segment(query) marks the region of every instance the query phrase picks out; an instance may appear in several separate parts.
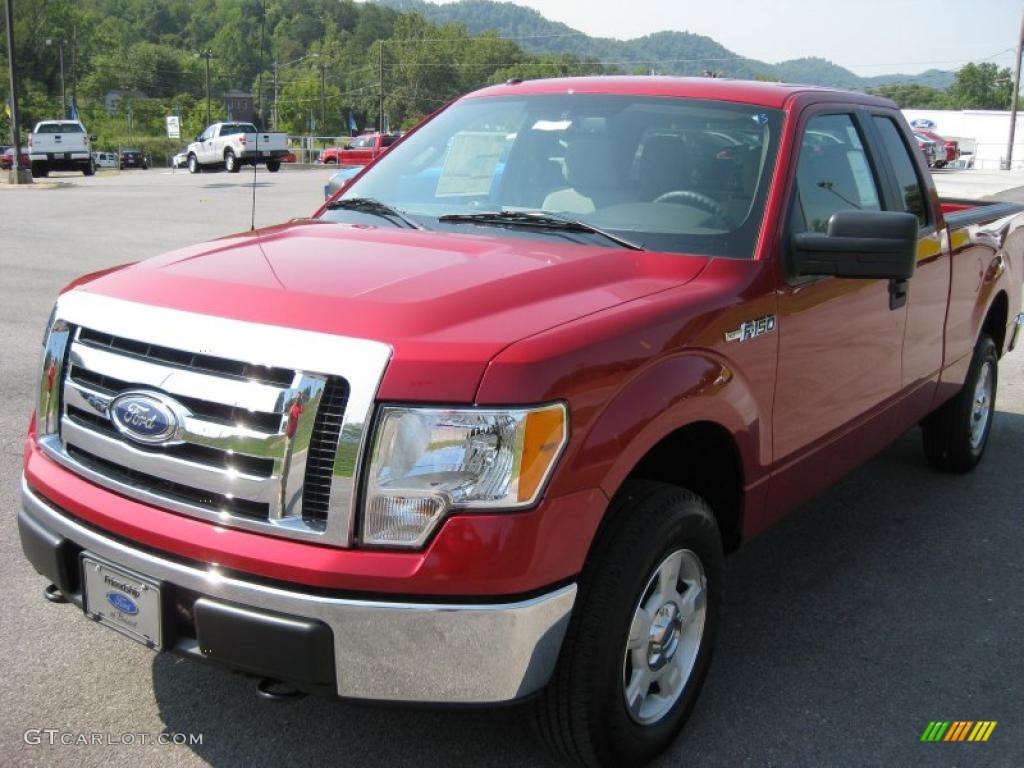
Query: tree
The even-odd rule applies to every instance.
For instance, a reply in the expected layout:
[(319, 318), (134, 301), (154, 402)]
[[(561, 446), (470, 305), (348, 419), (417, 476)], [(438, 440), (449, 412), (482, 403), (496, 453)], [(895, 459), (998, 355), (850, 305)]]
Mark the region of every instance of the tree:
[(911, 108), (926, 109), (947, 109), (953, 107), (948, 92), (936, 88), (915, 84), (893, 84), (882, 86), (876, 89), (867, 89), (868, 93), (891, 99), (896, 102), (899, 107), (905, 109)]
[(959, 109), (1004, 110), (1010, 108), (1012, 93), (1012, 77), (1009, 68), (1000, 69), (995, 63), (984, 62), (980, 64), (968, 63), (957, 72), (955, 80), (949, 91), (952, 104)]

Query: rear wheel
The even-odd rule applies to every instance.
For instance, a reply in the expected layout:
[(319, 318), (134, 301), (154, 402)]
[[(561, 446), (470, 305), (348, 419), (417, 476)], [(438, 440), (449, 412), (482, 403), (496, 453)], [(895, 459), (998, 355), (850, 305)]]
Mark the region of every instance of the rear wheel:
[(549, 747), (571, 763), (598, 766), (645, 764), (674, 741), (695, 703), (709, 667), (718, 624), (722, 587), (723, 550), (716, 522), (706, 502), (689, 491), (661, 483), (635, 481), (622, 490), (609, 510), (609, 523), (598, 540), (580, 580), (578, 598), (553, 679), (534, 705), (538, 731)]
[(234, 153), (231, 149), (227, 149), (224, 154), (224, 162), (226, 170), (230, 173), (237, 173), (240, 169), (240, 165), (238, 160)]
[(194, 154), (190, 154), (187, 161), (188, 169), (191, 174), (197, 174), (201, 172), (201, 168), (198, 162), (197, 158)]
[(266, 167), (269, 172), (274, 173), (279, 172), (282, 163), (278, 160), (267, 160)]
[(49, 169), (45, 163), (31, 163), (31, 174), (33, 178), (44, 178), (49, 176)]
[(964, 473), (970, 471), (980, 462), (988, 441), (994, 416), (998, 377), (998, 351), (990, 336), (982, 335), (975, 348), (965, 384), (957, 396), (945, 403), (922, 422), (924, 451), (928, 461), (934, 468), (951, 473)]
[(83, 167), (82, 171), (85, 176), (93, 176), (95, 172), (95, 164), (91, 161)]

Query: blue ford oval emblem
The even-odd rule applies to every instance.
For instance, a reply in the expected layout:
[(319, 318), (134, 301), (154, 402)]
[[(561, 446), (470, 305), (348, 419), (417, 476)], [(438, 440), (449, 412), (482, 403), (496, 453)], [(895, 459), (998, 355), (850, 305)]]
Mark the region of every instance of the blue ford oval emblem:
[(169, 442), (175, 435), (179, 425), (176, 409), (168, 399), (158, 395), (140, 392), (127, 392), (112, 400), (109, 412), (112, 421), (117, 430), (130, 439), (144, 444), (161, 444)]
[(106, 597), (108, 602), (112, 605), (114, 609), (122, 613), (130, 615), (134, 615), (138, 613), (138, 607), (132, 599), (122, 593), (112, 591), (107, 593)]

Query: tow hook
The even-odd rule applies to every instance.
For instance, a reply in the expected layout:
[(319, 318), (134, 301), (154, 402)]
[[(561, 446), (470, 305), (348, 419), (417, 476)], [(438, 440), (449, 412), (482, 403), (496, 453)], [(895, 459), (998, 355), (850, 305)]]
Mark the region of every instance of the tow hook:
[(51, 583), (44, 588), (44, 597), (50, 602), (57, 604), (63, 604), (68, 602), (68, 600), (57, 586), (57, 585)]
[(307, 695), (303, 692), (298, 690), (284, 682), (271, 678), (262, 678), (257, 684), (258, 695), (263, 699), (277, 703), (300, 700)]

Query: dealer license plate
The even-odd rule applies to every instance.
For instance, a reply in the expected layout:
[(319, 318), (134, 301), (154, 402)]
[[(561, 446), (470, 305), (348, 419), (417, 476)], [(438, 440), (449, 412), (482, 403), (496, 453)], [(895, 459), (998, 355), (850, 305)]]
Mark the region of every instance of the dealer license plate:
[(158, 649), (162, 646), (161, 595), (159, 582), (132, 572), (96, 559), (85, 552), (81, 557), (83, 580), (83, 595), (84, 609), (87, 616), (152, 648)]

